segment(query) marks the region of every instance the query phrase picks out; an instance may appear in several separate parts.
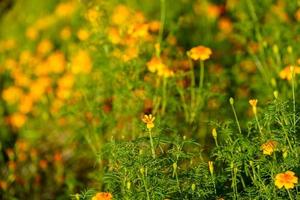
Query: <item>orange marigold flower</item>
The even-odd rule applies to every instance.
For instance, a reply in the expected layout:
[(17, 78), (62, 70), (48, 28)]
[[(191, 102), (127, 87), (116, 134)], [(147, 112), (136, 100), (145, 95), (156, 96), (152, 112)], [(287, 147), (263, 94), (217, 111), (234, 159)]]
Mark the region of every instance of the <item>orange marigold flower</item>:
[(203, 46), (199, 46), (192, 48), (189, 52), (188, 50), (188, 55), (191, 59), (195, 60), (199, 60), (203, 61), (209, 59), (211, 54), (212, 54), (212, 52), (210, 48)]
[(256, 114), (257, 112), (257, 107), (256, 107), (258, 100), (256, 99), (251, 99), (250, 98), (249, 103), (252, 107), (253, 113)]
[(152, 57), (150, 61), (148, 62), (147, 63), (148, 70), (153, 73), (157, 71), (159, 72), (166, 68), (166, 66), (162, 61), (160, 58), (156, 57)]
[(258, 100), (256, 99), (251, 99), (250, 98), (249, 103), (252, 107), (256, 107)]
[(97, 193), (94, 197), (93, 195), (92, 200), (111, 200), (112, 198), (112, 194), (107, 192), (99, 192), (101, 193)]
[(148, 114), (150, 115), (144, 115), (142, 119), (143, 122), (146, 123), (148, 129), (152, 129), (154, 127), (154, 123), (153, 123), (155, 119), (156, 118), (151, 115), (153, 114)]
[[(291, 66), (287, 66), (282, 70), (280, 71), (279, 76), (281, 79), (288, 80), (288, 81), (292, 79), (292, 75)], [(296, 66), (294, 68), (294, 74), (300, 74), (300, 67)]]
[(276, 141), (270, 140), (265, 143), (261, 145), (261, 149), (263, 152), (263, 154), (267, 155), (271, 155), (274, 151), (275, 150), (278, 143)]
[(283, 187), (285, 187), (285, 189), (291, 189), (295, 187), (295, 183), (296, 185), (298, 182), (298, 178), (299, 177), (295, 176), (295, 173), (291, 171), (288, 171), (284, 173), (280, 173), (276, 175), (275, 180), (275, 184), (280, 190)]

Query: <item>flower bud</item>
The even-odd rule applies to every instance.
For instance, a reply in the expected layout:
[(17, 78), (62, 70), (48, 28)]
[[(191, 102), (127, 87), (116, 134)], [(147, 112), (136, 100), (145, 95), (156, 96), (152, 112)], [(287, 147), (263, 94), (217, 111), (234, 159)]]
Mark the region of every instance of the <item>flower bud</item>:
[(209, 170), (211, 174), (212, 176), (214, 172), (214, 170), (213, 161), (208, 161)]
[(234, 100), (231, 96), (229, 100), (229, 101), (232, 106), (234, 104)]
[(195, 191), (196, 187), (197, 186), (193, 183), (191, 186), (192, 191)]
[(277, 44), (273, 45), (273, 49), (272, 47), (274, 54), (278, 54), (279, 50), (278, 46), (276, 45)]
[(273, 94), (276, 100), (277, 98), (278, 100), (278, 91), (276, 89), (273, 93)]

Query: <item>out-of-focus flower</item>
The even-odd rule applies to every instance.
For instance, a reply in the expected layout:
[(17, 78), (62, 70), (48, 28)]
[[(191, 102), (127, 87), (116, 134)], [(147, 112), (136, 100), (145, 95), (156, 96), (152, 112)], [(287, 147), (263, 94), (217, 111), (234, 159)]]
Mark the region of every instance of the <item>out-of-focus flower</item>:
[(166, 68), (165, 64), (163, 64), (162, 60), (160, 58), (156, 57), (152, 57), (152, 59), (148, 62), (147, 63), (148, 70), (153, 73), (157, 71), (160, 71), (161, 69)]
[(113, 12), (112, 17), (112, 23), (116, 25), (122, 25), (127, 24), (128, 20), (130, 16), (130, 11), (127, 6), (122, 5), (118, 5), (120, 6), (117, 6)]
[(47, 59), (47, 64), (50, 71), (54, 73), (62, 73), (64, 71), (66, 64), (65, 57), (63, 53), (61, 52), (54, 52), (56, 53), (52, 53)]
[(250, 98), (249, 103), (251, 106), (254, 114), (258, 113), (257, 112), (257, 104), (258, 100), (256, 99), (251, 99)]
[(37, 52), (42, 55), (44, 55), (48, 53), (53, 49), (53, 45), (51, 41), (47, 39), (42, 40), (38, 45), (37, 48)]
[(21, 97), (19, 105), (19, 110), (21, 113), (26, 114), (30, 112), (32, 110), (33, 106), (33, 101), (32, 97), (28, 95), (25, 95)]
[(199, 46), (192, 48), (189, 52), (188, 50), (188, 55), (191, 59), (195, 60), (199, 60), (203, 61), (209, 59), (212, 53), (211, 49), (207, 47), (203, 46)]
[(97, 23), (97, 21), (100, 15), (99, 11), (95, 10), (97, 9), (92, 8), (88, 10), (86, 14), (86, 18), (92, 25), (96, 25)]
[(107, 192), (99, 192), (101, 193), (97, 193), (94, 197), (93, 195), (92, 200), (111, 200), (112, 198), (112, 194)]
[(72, 57), (71, 66), (71, 70), (73, 74), (78, 74), (82, 73), (83, 74), (87, 74), (91, 71), (92, 67), (92, 62), (90, 56), (88, 52), (84, 50), (80, 50)]
[(77, 38), (78, 36), (79, 40), (84, 41), (88, 39), (90, 35), (89, 31), (88, 31), (85, 29), (79, 29), (77, 33)]
[(270, 140), (265, 143), (261, 145), (261, 149), (263, 152), (263, 154), (267, 155), (271, 155), (275, 150), (278, 143), (276, 141)]
[(20, 98), (23, 93), (22, 89), (18, 88), (20, 87), (13, 86), (11, 86), (7, 88), (2, 92), (2, 97), (7, 103), (12, 104), (17, 102)]
[(120, 33), (118, 29), (114, 27), (111, 27), (107, 30), (108, 34), (107, 32), (108, 36), (108, 40), (109, 39), (111, 43), (116, 44), (122, 43), (121, 42), (121, 38)]
[(232, 32), (233, 27), (232, 24), (231, 20), (228, 18), (221, 18), (218, 22), (218, 26), (219, 28), (222, 32), (227, 34)]
[(59, 17), (68, 17), (72, 16), (72, 15), (76, 9), (76, 1), (68, 1), (70, 2), (65, 2), (58, 4), (55, 10), (55, 14)]
[(38, 38), (39, 34), (38, 30), (34, 27), (29, 27), (28, 29), (27, 27), (26, 33), (25, 33), (27, 38), (31, 40), (36, 40)]
[(61, 39), (64, 40), (68, 40), (71, 36), (71, 28), (69, 27), (65, 27), (61, 30), (60, 35)]
[(15, 113), (11, 115), (10, 118), (10, 124), (13, 126), (17, 128), (21, 128), (25, 123), (27, 119), (26, 115), (25, 115), (21, 113)]
[(150, 115), (144, 115), (142, 119), (142, 120), (146, 125), (148, 129), (150, 129), (154, 128), (154, 123), (153, 123), (155, 119), (156, 118), (151, 115), (153, 114), (148, 114)]
[[(279, 76), (282, 79), (288, 80), (288, 81), (292, 79), (292, 75), (291, 66), (287, 66), (282, 70), (280, 71)], [(296, 74), (300, 74), (300, 67), (296, 66), (294, 68), (294, 73)]]
[(299, 177), (295, 176), (295, 173), (291, 171), (288, 171), (284, 173), (280, 173), (276, 175), (275, 180), (275, 184), (280, 190), (283, 186), (286, 189), (291, 189), (295, 187), (295, 183), (296, 185), (298, 182), (298, 178)]

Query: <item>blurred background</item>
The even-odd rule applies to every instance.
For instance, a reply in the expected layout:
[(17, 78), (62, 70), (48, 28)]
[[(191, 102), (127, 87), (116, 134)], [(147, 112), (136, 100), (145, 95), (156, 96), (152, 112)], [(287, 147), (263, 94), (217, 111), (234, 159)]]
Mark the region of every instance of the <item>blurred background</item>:
[[(179, 0), (175, 1), (131, 0), (0, 0), (0, 180), (0, 199), (65, 199), (76, 193), (89, 188), (101, 189), (103, 169), (96, 158), (104, 143), (113, 139), (120, 140), (130, 140), (143, 136), (141, 116), (151, 113), (156, 116), (156, 125), (160, 134), (175, 134), (192, 138), (204, 146), (208, 153), (213, 141), (210, 135), (211, 128), (217, 126), (226, 119), (234, 119), (228, 99), (234, 97), (238, 115), (243, 126), (251, 114), (248, 102), (250, 98), (259, 98), (259, 104), (268, 103), (276, 90), (282, 100), (291, 96), (289, 64), (298, 64), (300, 18), (299, 1), (269, 0), (260, 1), (244, 0)], [(196, 106), (192, 103), (191, 93), (199, 86), (199, 62), (189, 60), (185, 52), (198, 45), (203, 45), (212, 49), (212, 57), (205, 62), (204, 89), (196, 95), (200, 98)], [(154, 57), (159, 57), (166, 67), (164, 73), (154, 73), (149, 62)], [(196, 85), (192, 85), (193, 77)]]

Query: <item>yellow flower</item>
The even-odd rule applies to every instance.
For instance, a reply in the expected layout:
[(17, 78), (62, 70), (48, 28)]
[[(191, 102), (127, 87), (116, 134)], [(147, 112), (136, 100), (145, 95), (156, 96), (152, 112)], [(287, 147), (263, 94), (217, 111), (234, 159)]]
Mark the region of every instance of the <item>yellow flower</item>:
[(100, 15), (100, 14), (96, 9), (92, 8), (88, 10), (85, 17), (86, 17), (87, 20), (93, 25), (95, 25), (96, 24), (98, 19)]
[(25, 115), (21, 113), (15, 113), (10, 116), (10, 121), (11, 125), (17, 128), (21, 128), (25, 123), (27, 118), (26, 115)]
[(13, 86), (8, 87), (10, 88), (5, 89), (2, 93), (2, 98), (8, 103), (12, 104), (17, 102), (20, 98), (23, 92), (19, 87)]
[(58, 81), (58, 87), (63, 88), (72, 88), (74, 83), (74, 76), (71, 74), (65, 74), (65, 75), (61, 77)]
[(84, 41), (88, 39), (90, 35), (89, 31), (88, 31), (85, 29), (79, 29), (77, 33), (77, 38), (78, 36), (79, 40)]
[(19, 105), (19, 110), (21, 113), (26, 114), (30, 112), (32, 110), (33, 106), (33, 101), (32, 97), (28, 95), (25, 95), (21, 97)]
[(276, 175), (275, 180), (275, 184), (280, 190), (283, 187), (285, 187), (285, 189), (291, 189), (295, 187), (295, 183), (296, 185), (298, 182), (298, 178), (299, 177), (295, 176), (295, 173), (291, 171), (288, 171), (284, 173), (280, 173)]
[(172, 70), (165, 66), (166, 67), (159, 68), (158, 73), (158, 75), (163, 77), (166, 78), (171, 77), (175, 74), (174, 73)]
[(143, 122), (146, 123), (148, 129), (152, 129), (154, 127), (154, 123), (153, 123), (155, 119), (156, 118), (151, 115), (153, 114), (148, 114), (150, 115), (144, 115), (142, 119)]
[(26, 33), (26, 37), (31, 40), (36, 40), (39, 34), (38, 30), (34, 27), (29, 27), (28, 29), (27, 27)]
[(60, 35), (61, 39), (64, 40), (68, 40), (71, 36), (71, 28), (69, 27), (65, 27), (61, 30)]
[(94, 197), (93, 195), (92, 200), (111, 200), (112, 198), (112, 194), (107, 192), (99, 192), (101, 193), (97, 193)]
[(83, 73), (84, 74), (88, 74), (91, 70), (92, 66), (92, 62), (90, 56), (88, 52), (84, 50), (80, 50), (72, 57), (71, 68), (72, 73), (77, 74)]
[(47, 66), (51, 72), (56, 73), (62, 73), (64, 71), (66, 64), (66, 62), (64, 54), (61, 52), (56, 52), (52, 54), (48, 57), (47, 61), (47, 65), (49, 66)]
[(76, 2), (74, 1), (68, 1), (70, 2), (66, 2), (58, 4), (55, 10), (55, 14), (59, 17), (69, 17), (73, 14), (76, 9)]
[(212, 54), (212, 52), (210, 48), (203, 46), (199, 46), (192, 48), (189, 52), (188, 50), (188, 55), (191, 59), (195, 60), (199, 60), (203, 61), (209, 59), (211, 54)]
[(53, 45), (50, 40), (46, 39), (43, 40), (38, 44), (37, 51), (39, 54), (44, 55), (48, 53), (53, 49)]
[[(281, 79), (288, 80), (288, 81), (292, 79), (292, 75), (291, 66), (287, 66), (282, 70), (280, 71), (279, 76)], [(294, 68), (294, 74), (300, 74), (300, 67), (296, 66)]]
[(165, 68), (166, 68), (165, 64), (163, 64), (160, 58), (156, 57), (152, 57), (152, 59), (148, 62), (147, 63), (148, 70), (153, 73), (157, 71), (159, 71)]
[(122, 25), (126, 24), (126, 23), (130, 16), (130, 11), (127, 7), (123, 5), (120, 5), (116, 7), (113, 13), (112, 18), (112, 23), (116, 25)]
[(265, 143), (261, 145), (261, 149), (263, 152), (263, 154), (267, 155), (271, 155), (274, 151), (276, 149), (277, 143), (278, 142), (270, 140)]
[(121, 38), (120, 33), (118, 29), (114, 27), (110, 27), (109, 29), (108, 27), (107, 33), (109, 41), (114, 44), (117, 44), (121, 43)]
[(253, 113), (256, 114), (257, 112), (257, 107), (256, 107), (258, 100), (256, 99), (251, 99), (250, 98), (249, 103), (252, 107)]

